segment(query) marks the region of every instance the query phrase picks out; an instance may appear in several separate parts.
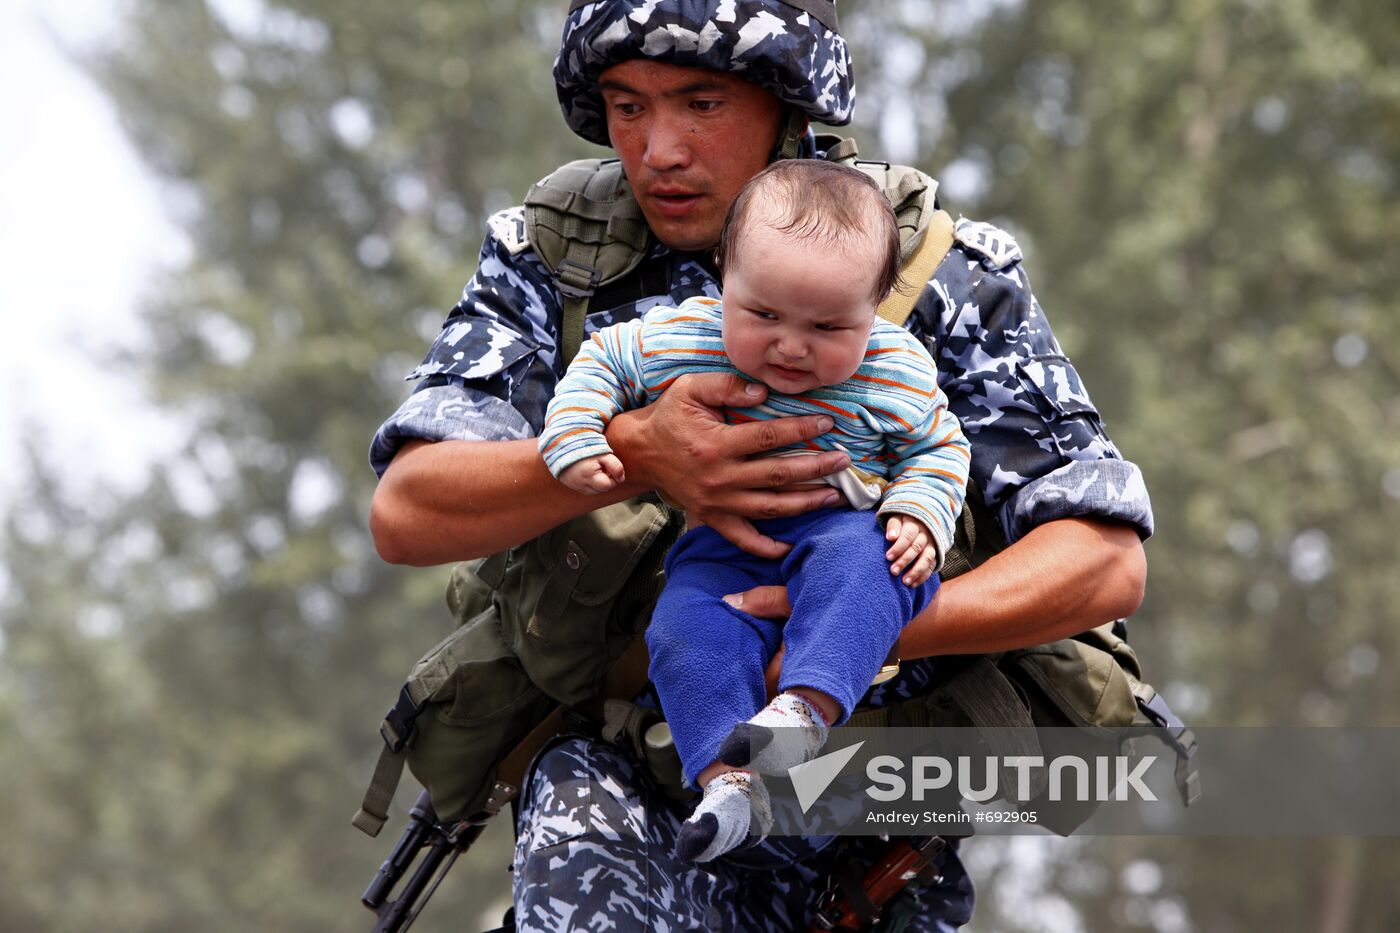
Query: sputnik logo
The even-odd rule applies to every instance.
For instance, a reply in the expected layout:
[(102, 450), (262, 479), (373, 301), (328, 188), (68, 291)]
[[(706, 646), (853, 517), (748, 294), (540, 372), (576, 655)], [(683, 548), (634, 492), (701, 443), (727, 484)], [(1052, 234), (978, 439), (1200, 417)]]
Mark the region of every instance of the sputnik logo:
[(846, 765), (858, 752), (865, 743), (863, 740), (854, 744), (788, 769), (788, 775), (792, 782), (802, 813), (805, 815), (820, 796), (835, 779)]

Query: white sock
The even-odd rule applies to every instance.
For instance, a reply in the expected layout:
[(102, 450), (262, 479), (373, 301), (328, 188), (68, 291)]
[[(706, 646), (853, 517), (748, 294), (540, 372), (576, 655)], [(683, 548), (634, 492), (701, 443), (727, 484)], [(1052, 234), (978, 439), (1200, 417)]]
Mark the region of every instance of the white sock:
[(783, 692), (747, 722), (739, 723), (721, 745), (717, 758), (723, 763), (735, 767), (749, 767), (762, 774), (784, 775), (791, 768), (814, 758), (826, 742), (830, 728), (816, 706), (796, 693)]
[(767, 791), (759, 777), (747, 771), (733, 771), (720, 774), (706, 784), (701, 802), (692, 815), (682, 826), (677, 838), (676, 855), (683, 860), (699, 862), (709, 861), (739, 846), (752, 834), (761, 838), (772, 825), (771, 803)]

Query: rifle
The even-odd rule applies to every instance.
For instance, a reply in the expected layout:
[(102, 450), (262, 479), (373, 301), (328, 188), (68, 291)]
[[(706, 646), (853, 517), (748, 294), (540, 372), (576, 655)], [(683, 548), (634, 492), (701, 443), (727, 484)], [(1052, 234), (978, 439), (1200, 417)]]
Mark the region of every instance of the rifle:
[(814, 933), (818, 931), (867, 929), (879, 920), (882, 909), (915, 877), (925, 884), (936, 883), (939, 877), (934, 861), (946, 846), (946, 840), (938, 835), (899, 841), (878, 861), (871, 867), (861, 881), (833, 872), (825, 892), (821, 895), (811, 929)]
[[(423, 790), (410, 811), (408, 825), (361, 898), (361, 903), (378, 917), (373, 933), (400, 933), (411, 926), (459, 855), (476, 840), (494, 814), (448, 822), (440, 821), (434, 811), (428, 791)], [(396, 899), (388, 899), (401, 878), (419, 857), (423, 853), (422, 862), (407, 881)]]

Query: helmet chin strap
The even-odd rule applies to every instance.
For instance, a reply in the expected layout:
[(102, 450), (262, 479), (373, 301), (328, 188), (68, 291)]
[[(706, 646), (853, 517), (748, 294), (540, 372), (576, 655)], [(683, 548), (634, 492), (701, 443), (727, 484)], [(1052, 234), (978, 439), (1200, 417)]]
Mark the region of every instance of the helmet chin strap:
[(770, 157), (770, 162), (779, 160), (796, 158), (799, 152), (801, 139), (805, 135), (808, 125), (807, 115), (799, 108), (790, 104), (784, 104), (780, 120), (779, 131), (773, 152)]

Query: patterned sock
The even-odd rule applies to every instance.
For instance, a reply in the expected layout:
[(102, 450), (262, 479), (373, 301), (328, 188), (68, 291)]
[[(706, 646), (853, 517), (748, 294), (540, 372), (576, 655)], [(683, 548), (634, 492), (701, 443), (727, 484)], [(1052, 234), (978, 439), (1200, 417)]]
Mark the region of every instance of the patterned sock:
[(682, 826), (677, 838), (676, 856), (684, 861), (703, 862), (709, 861), (739, 846), (752, 834), (762, 838), (772, 825), (771, 802), (761, 779), (747, 771), (724, 772), (706, 784), (701, 802), (692, 815)]
[(813, 759), (827, 740), (829, 727), (820, 711), (797, 693), (783, 692), (750, 720), (737, 724), (721, 745), (718, 755), (719, 761), (733, 767), (750, 767), (761, 774), (784, 775), (790, 768)]

